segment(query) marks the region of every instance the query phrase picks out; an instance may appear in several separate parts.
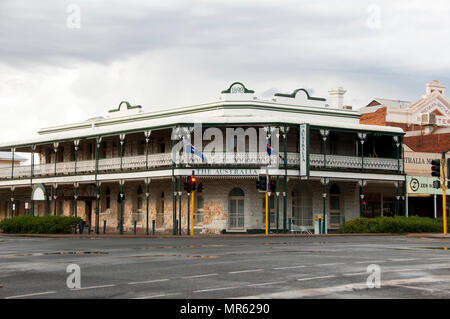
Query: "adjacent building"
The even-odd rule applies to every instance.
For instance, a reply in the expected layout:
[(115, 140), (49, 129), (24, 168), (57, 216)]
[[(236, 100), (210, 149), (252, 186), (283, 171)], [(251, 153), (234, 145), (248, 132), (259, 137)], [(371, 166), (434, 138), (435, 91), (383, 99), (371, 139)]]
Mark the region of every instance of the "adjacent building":
[(442, 153), (450, 151), (450, 101), (445, 94), (446, 87), (435, 80), (426, 85), (425, 93), (420, 100), (414, 103), (407, 101), (375, 98), (365, 107), (360, 109), (361, 115), (360, 123), (363, 124), (399, 127), (405, 131), (404, 142), (404, 149), (405, 171), (407, 179), (408, 213), (412, 215), (435, 217), (442, 216), (442, 189), (433, 188), (433, 181), (438, 180), (431, 177), (431, 160), (440, 159)]
[[(194, 200), (194, 226), (197, 233), (261, 232), (265, 227), (265, 194), (256, 189), (257, 176), (266, 173), (275, 184), (269, 193), (270, 231), (288, 231), (291, 224), (312, 227), (318, 216), (325, 216), (327, 230), (336, 230), (343, 221), (363, 216), (378, 216), (383, 214), (383, 208), (388, 207), (393, 214), (404, 215), (406, 210), (406, 181), (403, 150), (404, 133), (402, 128), (360, 123), (361, 113), (342, 106), (343, 89), (330, 90), (330, 103), (324, 98), (312, 97), (306, 89), (297, 89), (290, 93), (277, 93), (270, 99), (261, 99), (241, 83), (235, 82), (222, 91), (219, 100), (207, 104), (193, 105), (145, 113), (141, 106), (124, 101), (105, 116), (82, 122), (40, 129), (38, 138), (0, 144), (0, 151), (27, 152), (31, 154), (31, 165), (0, 168), (0, 218), (26, 214), (25, 205), (30, 205), (32, 215), (77, 215), (90, 223), (99, 232), (105, 220), (108, 230), (131, 231), (135, 224), (138, 229), (151, 231), (154, 225), (156, 232), (185, 233), (190, 225), (190, 199)], [(186, 177), (193, 175), (203, 184), (203, 191), (188, 196), (183, 187)]]

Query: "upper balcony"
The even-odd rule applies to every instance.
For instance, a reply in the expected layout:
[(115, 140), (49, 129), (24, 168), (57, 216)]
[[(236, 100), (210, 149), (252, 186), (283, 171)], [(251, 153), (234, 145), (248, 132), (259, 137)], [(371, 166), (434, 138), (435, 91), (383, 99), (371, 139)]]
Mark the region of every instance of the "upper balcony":
[[(145, 155), (99, 159), (97, 166), (95, 160), (74, 161), (36, 165), (32, 166), (17, 166), (0, 168), (0, 180), (38, 178), (58, 176), (83, 175), (97, 174), (116, 172), (130, 172), (150, 170), (167, 169), (174, 167), (246, 167), (259, 168), (269, 166), (283, 168), (286, 162), (286, 168), (295, 169), (300, 167), (300, 157), (299, 153), (288, 152), (286, 160), (280, 155), (274, 155), (270, 156), (266, 153), (258, 152), (233, 152), (213, 153), (203, 152), (205, 160), (193, 154), (185, 154), (180, 164), (174, 164), (171, 153), (164, 153)], [(309, 164), (312, 170), (330, 170), (337, 171), (342, 170), (360, 172), (372, 172), (403, 173), (403, 161), (398, 159), (386, 158), (314, 154), (310, 154)]]

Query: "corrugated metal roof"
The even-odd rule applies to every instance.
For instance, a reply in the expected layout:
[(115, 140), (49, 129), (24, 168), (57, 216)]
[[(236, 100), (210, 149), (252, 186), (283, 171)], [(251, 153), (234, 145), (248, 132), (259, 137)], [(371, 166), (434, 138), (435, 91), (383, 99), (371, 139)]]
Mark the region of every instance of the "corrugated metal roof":
[(378, 102), (382, 105), (389, 107), (398, 108), (407, 108), (413, 104), (409, 101), (399, 100), (388, 99), (378, 98), (373, 99)]

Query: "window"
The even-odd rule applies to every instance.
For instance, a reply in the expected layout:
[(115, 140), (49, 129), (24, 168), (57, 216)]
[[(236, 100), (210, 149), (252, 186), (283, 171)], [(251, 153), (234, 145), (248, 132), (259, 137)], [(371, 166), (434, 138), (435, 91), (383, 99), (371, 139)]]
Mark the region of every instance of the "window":
[(230, 191), (229, 197), (229, 219), (228, 224), (230, 229), (244, 229), (244, 192), (239, 188), (235, 188)]
[(164, 192), (162, 192), (160, 198), (157, 210), (156, 217), (156, 224), (159, 228), (160, 227), (164, 225)]
[(330, 203), (329, 201), (330, 207), (329, 205), (330, 213), (329, 226), (330, 228), (334, 228), (339, 227), (341, 219), (341, 202), (340, 198), (341, 193), (339, 188), (337, 184), (332, 184), (334, 185), (331, 185), (329, 193), (330, 193)]
[(105, 201), (106, 206), (105, 204), (106, 209), (110, 209), (111, 197), (110, 193), (110, 189), (108, 186), (105, 193), (106, 194)]
[(165, 153), (165, 143), (161, 143), (160, 146), (160, 153)]
[(204, 201), (203, 196), (197, 196), (196, 206), (196, 210), (194, 214), (194, 225), (203, 225), (204, 217)]
[(143, 209), (143, 193), (142, 188), (143, 187), (139, 186), (137, 192), (137, 210), (140, 211)]

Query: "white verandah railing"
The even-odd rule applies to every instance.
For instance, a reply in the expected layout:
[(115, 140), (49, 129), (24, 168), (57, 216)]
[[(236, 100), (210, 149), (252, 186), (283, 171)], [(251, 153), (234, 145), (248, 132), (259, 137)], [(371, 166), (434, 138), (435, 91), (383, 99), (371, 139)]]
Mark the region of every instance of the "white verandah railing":
[[(182, 164), (197, 165), (269, 165), (278, 165), (282, 168), (285, 160), (281, 155), (269, 155), (264, 152), (203, 152), (204, 159), (194, 154), (182, 154), (178, 159)], [(326, 167), (337, 169), (361, 169), (364, 165), (364, 169), (373, 170), (377, 170), (398, 171), (400, 166), (400, 171), (403, 171), (403, 160), (383, 158), (365, 158), (348, 156), (332, 155), (326, 155)], [(99, 159), (98, 164), (98, 172), (102, 173), (110, 171), (117, 171), (121, 169), (128, 170), (141, 170), (146, 168), (147, 162), (145, 154), (137, 156)], [(75, 174), (75, 164), (77, 174), (91, 174), (95, 172), (95, 160), (84, 160), (84, 161), (56, 163), (56, 175), (71, 175)], [(148, 169), (168, 167), (172, 166), (172, 153), (148, 154)], [(54, 176), (55, 172), (55, 163), (34, 165), (33, 173), (33, 177)], [(31, 166), (14, 166), (13, 175), (15, 179), (24, 178), (30, 178), (31, 174)], [(313, 168), (320, 168), (324, 167), (324, 154), (310, 154), (310, 166)], [(299, 166), (300, 159), (298, 153), (287, 153), (286, 162), (289, 168)], [(12, 175), (11, 167), (2, 167), (0, 170), (0, 179), (10, 179)]]

